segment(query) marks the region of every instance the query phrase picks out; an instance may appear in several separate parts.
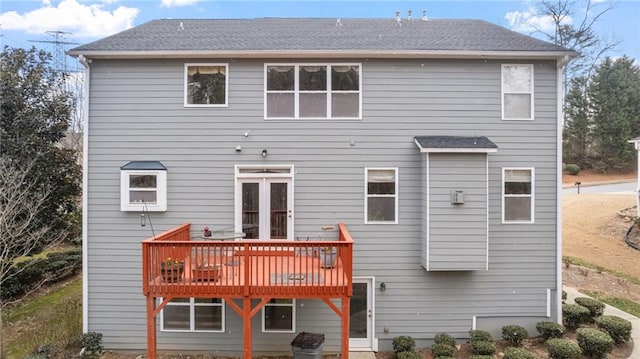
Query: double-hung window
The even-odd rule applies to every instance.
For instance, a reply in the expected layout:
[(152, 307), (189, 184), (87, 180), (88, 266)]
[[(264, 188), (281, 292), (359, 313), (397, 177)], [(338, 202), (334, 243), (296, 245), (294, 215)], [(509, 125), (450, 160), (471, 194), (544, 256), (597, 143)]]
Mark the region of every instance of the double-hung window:
[(161, 313), (161, 331), (192, 331), (215, 332), (224, 332), (225, 328), (224, 307), (224, 300), (217, 298), (174, 298), (164, 307)]
[(295, 332), (295, 299), (271, 299), (264, 307), (262, 311), (262, 332), (270, 332), (291, 333)]
[(534, 223), (534, 168), (503, 168), (503, 206), (502, 217), (503, 223)]
[(357, 119), (361, 118), (361, 66), (357, 64), (266, 64), (265, 69), (265, 118), (270, 119)]
[(397, 215), (398, 209), (398, 168), (366, 168), (365, 173), (365, 223), (383, 223), (394, 224), (398, 223)]
[(197, 63), (185, 63), (184, 107), (226, 107), (228, 103), (227, 101), (228, 93), (228, 64)]
[(501, 68), (502, 88), (502, 120), (532, 120), (534, 117), (534, 109), (533, 82), (534, 70), (533, 65), (525, 64), (519, 65), (503, 64)]

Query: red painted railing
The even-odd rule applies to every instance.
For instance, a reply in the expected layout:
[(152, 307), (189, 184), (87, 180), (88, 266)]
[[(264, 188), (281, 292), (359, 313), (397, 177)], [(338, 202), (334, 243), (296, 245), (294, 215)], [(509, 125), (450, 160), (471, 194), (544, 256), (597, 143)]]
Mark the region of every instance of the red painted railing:
[(189, 238), (190, 224), (185, 224), (156, 236), (143, 241), (143, 291), (145, 295), (158, 296), (187, 297), (272, 297), (285, 298), (342, 297), (351, 295), (353, 247), (353, 241), (344, 224), (339, 224), (337, 241), (264, 241), (250, 240), (232, 241), (198, 240)]

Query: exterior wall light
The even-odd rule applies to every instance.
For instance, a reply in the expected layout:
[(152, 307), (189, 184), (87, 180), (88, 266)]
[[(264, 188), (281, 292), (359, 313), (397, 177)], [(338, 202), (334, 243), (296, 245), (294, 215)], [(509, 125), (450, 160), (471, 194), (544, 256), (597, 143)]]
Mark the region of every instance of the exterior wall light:
[(381, 282), (380, 285), (380, 289), (382, 292), (386, 291), (386, 284), (385, 282)]
[(263, 149), (261, 155), (263, 156), (261, 157), (266, 157), (267, 155), (267, 150), (265, 149)]

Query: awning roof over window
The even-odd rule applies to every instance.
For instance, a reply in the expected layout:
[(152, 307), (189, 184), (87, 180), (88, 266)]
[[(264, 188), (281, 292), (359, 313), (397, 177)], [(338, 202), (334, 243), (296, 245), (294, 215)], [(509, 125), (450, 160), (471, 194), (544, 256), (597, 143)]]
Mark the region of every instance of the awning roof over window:
[(161, 162), (157, 161), (132, 161), (121, 167), (121, 170), (168, 170)]
[(497, 152), (497, 145), (486, 137), (482, 136), (478, 137), (456, 136), (416, 136), (415, 139), (416, 144), (422, 153), (438, 152), (441, 153), (490, 153)]

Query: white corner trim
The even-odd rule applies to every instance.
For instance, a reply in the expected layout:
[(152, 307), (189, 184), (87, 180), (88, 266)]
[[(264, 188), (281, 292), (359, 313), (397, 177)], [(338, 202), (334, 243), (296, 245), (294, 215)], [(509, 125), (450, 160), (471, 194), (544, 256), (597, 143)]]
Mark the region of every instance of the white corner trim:
[(429, 271), (430, 269), (430, 157), (428, 152), (425, 157), (426, 157), (425, 161), (426, 191), (426, 270)]
[(472, 325), (471, 329), (474, 330), (476, 330), (477, 326), (477, 316), (474, 315), (472, 318)]
[(489, 214), (489, 160), (488, 162), (489, 156), (485, 156), (486, 162), (486, 209), (485, 207), (486, 213), (486, 266), (485, 270), (489, 271)]
[(547, 288), (546, 291), (546, 317), (551, 317), (551, 289)]
[(89, 325), (88, 320), (89, 316), (88, 289), (89, 282), (88, 259), (88, 174), (89, 168), (88, 164), (89, 152), (88, 148), (89, 126), (90, 79), (90, 69), (89, 62), (85, 60), (82, 64), (85, 66), (84, 75), (84, 83), (83, 96), (84, 100), (83, 137), (82, 164), (83, 168), (82, 175), (82, 263), (82, 327), (83, 333), (89, 332)]
[(563, 109), (564, 87), (563, 74), (568, 58), (557, 59), (557, 81), (556, 85), (557, 117), (557, 145), (556, 182), (556, 230), (557, 234), (556, 245), (556, 296), (555, 300), (556, 308), (556, 322), (562, 323), (562, 234), (562, 166), (562, 152), (563, 148), (562, 144), (563, 134)]

